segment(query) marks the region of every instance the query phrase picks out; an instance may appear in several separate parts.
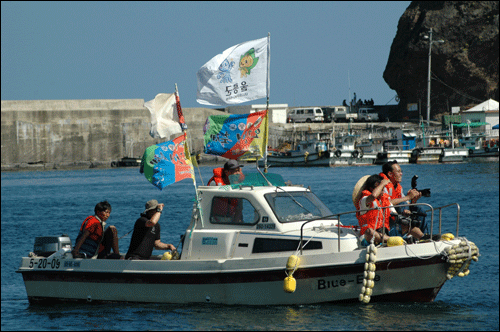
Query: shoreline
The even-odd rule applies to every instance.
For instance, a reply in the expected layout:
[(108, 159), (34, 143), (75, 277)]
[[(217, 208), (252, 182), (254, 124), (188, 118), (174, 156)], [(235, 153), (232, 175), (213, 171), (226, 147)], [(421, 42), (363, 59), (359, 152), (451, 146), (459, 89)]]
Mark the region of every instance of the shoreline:
[[(13, 172), (36, 171), (47, 171), (70, 170), (99, 169), (99, 170), (106, 169), (135, 168), (139, 168), (139, 166), (111, 167), (111, 161), (99, 162), (81, 161), (83, 162), (57, 163), (21, 163), (9, 165), (1, 165), (1, 172)], [(207, 166), (212, 167), (222, 167), (227, 160), (226, 158), (213, 156), (213, 158), (206, 158), (205, 160), (201, 159), (197, 164), (201, 167)], [(484, 157), (466, 158), (463, 162), (465, 163), (476, 162), (491, 162), (498, 161), (498, 156)], [(329, 167), (352, 166), (371, 166), (369, 165), (339, 165), (331, 166)], [(254, 162), (239, 162), (244, 165), (254, 165)], [(417, 163), (420, 164), (430, 164), (428, 163)]]

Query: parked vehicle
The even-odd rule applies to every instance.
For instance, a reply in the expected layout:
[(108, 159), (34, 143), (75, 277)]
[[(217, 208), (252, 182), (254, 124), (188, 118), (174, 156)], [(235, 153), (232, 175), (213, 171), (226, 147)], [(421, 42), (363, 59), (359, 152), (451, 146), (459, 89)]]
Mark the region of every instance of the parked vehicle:
[(378, 113), (375, 112), (373, 108), (367, 107), (362, 107), (358, 109), (358, 120), (361, 121), (365, 121), (369, 122), (378, 121), (379, 119)]
[(305, 122), (309, 123), (314, 122), (324, 122), (325, 119), (323, 110), (318, 107), (311, 107), (307, 108), (298, 108), (290, 109), (288, 113), (288, 122)]
[(348, 109), (348, 107), (342, 106), (333, 106), (329, 107), (324, 107), (325, 118), (325, 122), (348, 122), (351, 118), (356, 121), (357, 117), (357, 113), (350, 113)]

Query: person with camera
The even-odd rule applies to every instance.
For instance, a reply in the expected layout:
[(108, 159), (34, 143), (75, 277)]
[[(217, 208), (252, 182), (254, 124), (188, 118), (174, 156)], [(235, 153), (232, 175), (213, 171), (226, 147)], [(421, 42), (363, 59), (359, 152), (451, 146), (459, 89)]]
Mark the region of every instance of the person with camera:
[(414, 188), (409, 190), (406, 195), (403, 195), (403, 191), (401, 183), (403, 172), (399, 164), (398, 164), (396, 160), (383, 164), (382, 173), (378, 174), (383, 178), (389, 180), (389, 182), (384, 189), (384, 193), (386, 193), (390, 196), (390, 200), (400, 214), (409, 215), (413, 212), (418, 216), (416, 220), (420, 222), (420, 225), (411, 229), (410, 232), (415, 238), (420, 239), (425, 238), (423, 233), (427, 233), (427, 225), (425, 221), (425, 213), (420, 206), (414, 206), (407, 208), (397, 207), (398, 204), (410, 202), (414, 204), (422, 197), (422, 193)]

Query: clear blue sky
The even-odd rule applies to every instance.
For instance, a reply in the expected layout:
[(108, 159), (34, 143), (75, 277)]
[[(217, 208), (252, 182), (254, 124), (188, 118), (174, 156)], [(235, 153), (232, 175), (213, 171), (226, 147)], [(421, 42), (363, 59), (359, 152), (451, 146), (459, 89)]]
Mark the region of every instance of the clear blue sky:
[[(172, 93), (177, 82), (183, 107), (205, 107), (196, 102), (196, 73), (201, 66), (217, 54), (234, 45), (271, 35), (270, 103), (286, 103), (292, 106), (327, 105), (339, 105), (349, 97), (348, 71), (350, 78), (351, 99), (354, 91), (361, 100), (373, 98), (376, 104), (396, 103), (392, 98), (397, 94), (388, 87), (382, 77), (399, 19), (411, 1), (322, 2), (83, 2), (11, 2), (1, 1), (1, 100), (105, 99), (153, 99), (157, 93)], [(266, 103), (264, 98), (250, 103)]]

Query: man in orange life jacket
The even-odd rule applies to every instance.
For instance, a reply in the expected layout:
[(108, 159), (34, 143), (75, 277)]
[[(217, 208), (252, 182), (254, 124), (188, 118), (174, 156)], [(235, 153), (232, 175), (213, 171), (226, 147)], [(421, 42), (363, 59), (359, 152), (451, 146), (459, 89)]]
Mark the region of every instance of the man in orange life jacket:
[[(76, 240), (75, 246), (72, 252), (74, 258), (91, 258), (96, 254), (98, 254), (97, 258), (118, 259), (122, 259), (119, 250), (117, 234), (117, 230), (115, 226), (109, 226), (104, 232), (105, 222), (109, 217), (111, 212), (111, 205), (106, 200), (97, 204), (94, 209), (95, 215), (87, 217), (84, 222), (83, 222)], [(114, 253), (110, 254), (112, 248)]]
[[(234, 199), (228, 198), (217, 198), (217, 203), (214, 207), (215, 211), (213, 212), (218, 215), (229, 217), (235, 222), (240, 222), (243, 220), (242, 213), (242, 200), (235, 198)], [(208, 182), (207, 186), (213, 185), (217, 186), (228, 185), (230, 184), (229, 176), (238, 174), (240, 178), (245, 177), (241, 171), (241, 167), (244, 165), (240, 165), (236, 160), (230, 160), (225, 163), (223, 168), (217, 168), (213, 170), (214, 175)], [(215, 184), (210, 184), (213, 182)]]
[[(409, 190), (406, 195), (402, 195), (402, 188), (401, 184), (403, 172), (397, 161), (386, 162), (382, 167), (383, 172), (379, 174), (381, 177), (390, 181), (384, 188), (384, 193), (387, 193), (390, 197), (391, 202), (397, 209), (397, 205), (409, 201), (414, 205), (422, 195), (418, 190), (414, 189)], [(413, 228), (409, 233), (418, 239), (422, 238), (427, 227), (425, 223), (425, 217), (418, 217), (421, 223), (420, 228)], [(422, 207), (416, 206), (415, 207), (405, 208), (399, 213), (410, 214), (413, 210), (423, 213), (424, 215)]]
[[(215, 168), (213, 171), (214, 175), (209, 181), (207, 185), (209, 186), (212, 185), (218, 186), (225, 185), (230, 185), (229, 176), (231, 175), (238, 174), (242, 176), (241, 168), (244, 165), (240, 165), (236, 160), (231, 159), (225, 163), (223, 168)], [(214, 182), (214, 184), (210, 183)]]

